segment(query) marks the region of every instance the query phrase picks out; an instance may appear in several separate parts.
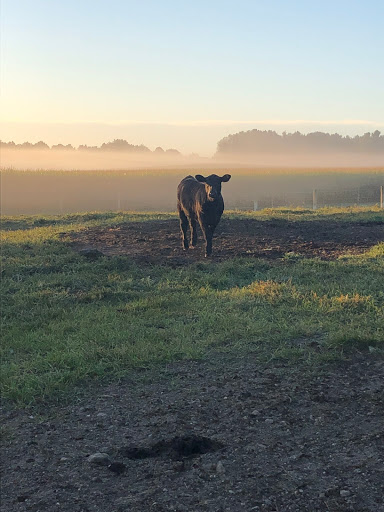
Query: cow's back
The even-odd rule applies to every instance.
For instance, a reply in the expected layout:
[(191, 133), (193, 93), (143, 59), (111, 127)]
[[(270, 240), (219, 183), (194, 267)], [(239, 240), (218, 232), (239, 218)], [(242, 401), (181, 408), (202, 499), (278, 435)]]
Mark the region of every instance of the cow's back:
[(204, 200), (205, 186), (194, 178), (193, 176), (187, 176), (182, 180), (178, 186), (177, 192), (178, 206), (183, 209), (187, 213), (195, 213)]

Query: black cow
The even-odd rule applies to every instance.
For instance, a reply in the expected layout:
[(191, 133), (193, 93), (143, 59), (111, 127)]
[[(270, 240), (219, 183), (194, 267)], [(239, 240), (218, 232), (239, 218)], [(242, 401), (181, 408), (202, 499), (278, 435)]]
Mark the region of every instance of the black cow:
[(188, 249), (187, 231), (189, 223), (191, 230), (191, 246), (195, 248), (197, 240), (196, 222), (198, 221), (201, 227), (206, 243), (205, 257), (209, 256), (212, 251), (212, 239), (215, 228), (219, 222), (224, 209), (224, 202), (221, 193), (221, 183), (230, 181), (231, 175), (227, 174), (221, 177), (214, 174), (207, 177), (200, 175), (192, 176), (188, 176), (181, 181), (177, 190), (177, 206), (180, 219), (180, 225), (182, 237), (182, 243), (184, 250)]

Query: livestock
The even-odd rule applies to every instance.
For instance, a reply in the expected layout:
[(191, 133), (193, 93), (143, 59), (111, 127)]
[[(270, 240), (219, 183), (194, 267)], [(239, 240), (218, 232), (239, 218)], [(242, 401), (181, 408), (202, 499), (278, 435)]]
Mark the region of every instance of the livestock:
[(231, 175), (227, 174), (221, 177), (214, 174), (207, 177), (200, 175), (194, 177), (190, 175), (184, 178), (178, 186), (177, 193), (177, 207), (180, 219), (180, 225), (183, 249), (186, 251), (189, 247), (187, 236), (188, 225), (190, 226), (191, 232), (190, 244), (193, 249), (197, 245), (197, 234), (196, 227), (198, 221), (204, 236), (205, 242), (205, 257), (211, 256), (212, 250), (212, 238), (224, 210), (224, 203), (221, 191), (222, 183), (230, 181)]

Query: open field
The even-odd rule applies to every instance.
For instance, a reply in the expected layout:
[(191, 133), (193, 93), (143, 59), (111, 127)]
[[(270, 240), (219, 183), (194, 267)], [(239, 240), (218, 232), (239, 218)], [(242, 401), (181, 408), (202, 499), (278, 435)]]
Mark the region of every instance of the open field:
[(332, 206), (373, 205), (379, 203), (379, 189), (384, 183), (384, 168), (308, 168), (303, 169), (277, 168), (237, 168), (217, 167), (205, 169), (191, 166), (185, 168), (118, 171), (25, 171), (5, 170), (1, 171), (2, 196), (2, 213), (8, 215), (31, 214), (56, 214), (83, 211), (114, 211), (121, 210), (154, 211), (172, 211), (175, 207), (175, 193), (177, 185), (185, 175), (200, 173), (232, 174), (233, 178), (223, 190), (226, 206), (230, 209), (254, 209), (254, 201), (258, 201), (260, 207), (292, 206), (311, 207), (313, 188), (318, 190), (318, 206)]
[[(383, 455), (384, 317), (384, 212), (376, 207), (320, 210), (282, 209), (253, 212), (226, 212), (219, 226), (212, 259), (203, 259), (201, 245), (186, 255), (181, 250), (177, 219), (174, 213), (91, 213), (54, 216), (2, 217), (2, 392), (4, 399), (3, 510), (123, 511), (127, 510), (288, 511), (316, 510), (373, 512), (384, 509), (382, 474)], [(86, 456), (98, 451), (107, 452), (110, 461), (121, 463), (111, 467), (89, 464)], [(105, 254), (91, 261), (79, 251), (88, 246)]]

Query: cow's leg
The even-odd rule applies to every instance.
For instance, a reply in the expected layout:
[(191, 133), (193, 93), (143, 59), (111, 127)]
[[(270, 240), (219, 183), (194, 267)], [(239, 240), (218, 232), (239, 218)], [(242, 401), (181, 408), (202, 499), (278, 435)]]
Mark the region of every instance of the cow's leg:
[(192, 215), (190, 219), (191, 237), (191, 242), (190, 240), (191, 247), (195, 248), (197, 241), (197, 225), (196, 218), (193, 216)]
[(209, 257), (211, 255), (212, 251), (212, 244), (213, 232), (210, 226), (209, 225), (206, 229), (205, 234), (206, 246), (205, 257)]
[(188, 219), (186, 215), (183, 210), (179, 207), (180, 226), (182, 238), (182, 246), (184, 250), (188, 249), (187, 228), (188, 230)]
[(211, 255), (212, 251), (212, 243), (213, 231), (210, 225), (204, 223), (204, 222), (200, 221), (200, 223), (203, 233), (206, 245), (205, 256), (205, 257), (209, 257)]
[(212, 238), (213, 240), (215, 230), (220, 220), (220, 217), (213, 219), (215, 220), (208, 225), (209, 236), (208, 234), (209, 239), (209, 243), (208, 240), (208, 238), (206, 238), (207, 242), (207, 245), (206, 256), (209, 256), (211, 254), (212, 250)]
[(211, 221), (210, 225), (212, 233), (212, 236), (214, 236), (214, 233), (218, 224), (219, 224), (221, 216), (221, 215), (222, 214), (218, 215)]

